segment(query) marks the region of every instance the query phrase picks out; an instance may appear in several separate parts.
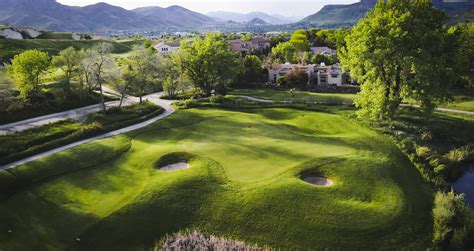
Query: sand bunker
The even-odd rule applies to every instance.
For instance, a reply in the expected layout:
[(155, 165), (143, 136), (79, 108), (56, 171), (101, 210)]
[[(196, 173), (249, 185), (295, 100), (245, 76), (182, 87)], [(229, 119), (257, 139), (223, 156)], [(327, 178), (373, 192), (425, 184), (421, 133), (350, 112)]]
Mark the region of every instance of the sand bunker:
[(324, 187), (328, 187), (333, 185), (334, 184), (332, 180), (322, 177), (307, 177), (303, 179), (305, 183), (306, 182), (316, 186)]
[(159, 169), (162, 171), (175, 171), (189, 168), (191, 166), (188, 164), (183, 162), (179, 162), (179, 163), (172, 164), (165, 166)]

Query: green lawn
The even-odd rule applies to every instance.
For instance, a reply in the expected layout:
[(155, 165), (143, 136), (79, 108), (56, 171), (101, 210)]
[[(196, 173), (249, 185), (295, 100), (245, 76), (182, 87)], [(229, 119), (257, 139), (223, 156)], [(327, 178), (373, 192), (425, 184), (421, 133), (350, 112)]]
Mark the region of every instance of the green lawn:
[(312, 102), (335, 103), (341, 103), (352, 104), (356, 94), (329, 93), (319, 93), (303, 91), (294, 91), (292, 96), (290, 92), (285, 90), (263, 89), (234, 89), (228, 94), (233, 95), (246, 95), (262, 99), (265, 99), (277, 101), (287, 101), (292, 100), (298, 102)]
[(447, 108), (462, 110), (469, 111), (474, 111), (474, 98), (473, 100), (467, 101), (456, 101), (445, 106)]
[[(205, 232), (284, 249), (358, 249), (365, 250), (375, 248), (424, 250), (430, 245), (431, 217), (431, 194), (416, 170), (389, 139), (337, 115), (280, 108), (256, 109), (240, 111), (201, 108), (179, 111), (170, 117), (141, 130), (117, 137), (81, 146), (20, 167), (9, 172), (0, 172), (0, 178), (4, 199), (0, 201), (0, 248), (7, 250), (55, 249), (62, 250), (146, 250), (167, 233), (171, 233), (187, 228), (198, 228)], [(328, 177), (336, 183), (333, 187), (319, 188), (302, 182), (299, 177), (304, 174), (315, 174)], [(186, 160), (192, 168), (173, 172), (163, 172), (156, 169), (157, 163), (165, 164)], [(8, 184), (18, 184), (22, 185), (13, 190)]]
[(114, 46), (113, 53), (125, 53), (130, 52), (134, 44), (143, 44), (144, 40), (134, 40), (114, 41), (92, 40), (73, 40), (67, 39), (63, 40), (51, 39), (30, 39), (20, 40), (4, 39), (0, 39), (0, 57), (11, 58), (15, 55), (27, 50), (35, 49), (47, 52), (51, 55), (57, 55), (60, 51), (69, 47), (73, 47), (77, 49), (85, 49), (90, 48), (100, 43), (105, 42), (110, 43)]

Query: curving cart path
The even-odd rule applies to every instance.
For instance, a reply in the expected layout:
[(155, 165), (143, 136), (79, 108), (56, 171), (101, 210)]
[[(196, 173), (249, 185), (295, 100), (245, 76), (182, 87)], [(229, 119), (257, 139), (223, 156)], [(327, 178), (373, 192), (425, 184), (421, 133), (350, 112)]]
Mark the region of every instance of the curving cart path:
[(120, 129), (100, 135), (73, 143), (60, 147), (20, 160), (0, 167), (0, 171), (10, 169), (15, 167), (41, 158), (47, 156), (72, 148), (76, 146), (84, 144), (101, 139), (136, 130), (147, 126), (157, 121), (167, 117), (174, 113), (175, 109), (171, 105), (174, 101), (159, 99), (164, 93), (157, 93), (145, 96), (144, 95), (144, 100), (147, 100), (151, 102), (164, 108), (164, 112), (158, 116), (146, 121)]

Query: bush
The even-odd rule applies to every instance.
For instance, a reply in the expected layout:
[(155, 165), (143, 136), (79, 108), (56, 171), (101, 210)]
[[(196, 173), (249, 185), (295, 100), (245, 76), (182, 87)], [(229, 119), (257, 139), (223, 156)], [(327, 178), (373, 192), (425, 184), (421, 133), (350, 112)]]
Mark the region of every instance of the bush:
[(168, 237), (161, 243), (155, 246), (154, 251), (163, 250), (240, 250), (253, 251), (270, 250), (266, 248), (264, 249), (258, 247), (254, 245), (249, 245), (243, 242), (231, 240), (210, 235), (205, 235), (197, 231), (191, 232), (186, 232)]
[(303, 71), (298, 69), (290, 72), (285, 76), (286, 83), (290, 86), (293, 87), (300, 87), (305, 85), (308, 83), (309, 79), (308, 75)]
[(428, 160), (432, 155), (433, 154), (431, 149), (427, 147), (423, 146), (418, 146), (420, 147), (416, 147), (415, 152), (417, 157), (420, 162), (426, 163)]
[(453, 190), (447, 193), (438, 192), (435, 197), (433, 212), (434, 227), (433, 232), (433, 243), (438, 247), (443, 249), (462, 248), (466, 241), (470, 226), (470, 220), (469, 209), (465, 206), (463, 195), (456, 195)]
[(196, 107), (199, 105), (197, 101), (196, 101), (192, 98), (186, 100), (185, 101), (179, 102), (178, 101), (177, 106), (183, 109), (188, 109)]
[(221, 95), (216, 95), (211, 97), (210, 97), (209, 101), (213, 104), (219, 103), (223, 103), (225, 99), (225, 97)]

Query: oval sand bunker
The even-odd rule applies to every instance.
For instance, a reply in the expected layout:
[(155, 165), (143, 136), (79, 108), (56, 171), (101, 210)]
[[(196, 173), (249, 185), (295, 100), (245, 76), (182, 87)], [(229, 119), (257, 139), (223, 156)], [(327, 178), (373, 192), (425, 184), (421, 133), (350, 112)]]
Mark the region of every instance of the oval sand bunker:
[(188, 164), (183, 162), (179, 162), (179, 163), (172, 164), (165, 166), (159, 169), (162, 171), (175, 171), (189, 168), (191, 166)]
[(329, 179), (322, 177), (306, 177), (305, 179), (304, 177), (304, 182), (309, 183), (316, 186), (323, 187), (328, 187), (333, 185), (333, 181)]

